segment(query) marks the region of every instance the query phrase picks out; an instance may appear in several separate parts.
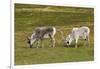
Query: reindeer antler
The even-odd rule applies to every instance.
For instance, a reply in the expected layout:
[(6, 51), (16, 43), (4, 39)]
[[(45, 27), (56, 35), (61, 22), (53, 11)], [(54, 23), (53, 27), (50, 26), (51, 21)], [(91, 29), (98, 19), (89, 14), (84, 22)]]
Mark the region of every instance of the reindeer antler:
[(23, 31), (24, 35), (25, 33), (25, 37), (24, 41), (26, 41), (28, 39), (29, 40), (30, 39), (29, 34)]

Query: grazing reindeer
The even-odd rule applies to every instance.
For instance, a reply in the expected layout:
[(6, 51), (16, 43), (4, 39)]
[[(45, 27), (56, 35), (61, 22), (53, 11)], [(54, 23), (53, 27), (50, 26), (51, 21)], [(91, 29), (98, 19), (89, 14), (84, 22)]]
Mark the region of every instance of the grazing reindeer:
[(73, 28), (71, 32), (67, 37), (64, 42), (66, 46), (67, 45), (70, 45), (71, 44), (74, 39), (75, 41), (76, 46), (75, 44), (76, 49), (77, 47), (78, 40), (81, 39), (79, 38), (87, 40), (89, 46), (89, 37), (90, 29), (88, 27), (82, 26), (84, 27), (77, 28)]
[[(28, 38), (28, 43), (31, 49), (32, 47), (32, 46), (36, 41), (37, 43), (36, 47), (38, 48), (40, 43), (40, 41), (42, 45), (42, 40), (46, 38), (50, 38), (51, 40), (52, 47), (55, 47), (55, 38), (54, 37), (56, 33), (56, 28), (54, 27), (37, 27), (33, 33), (32, 34), (30, 38), (28, 36), (27, 40)], [(44, 47), (43, 44), (42, 47)]]

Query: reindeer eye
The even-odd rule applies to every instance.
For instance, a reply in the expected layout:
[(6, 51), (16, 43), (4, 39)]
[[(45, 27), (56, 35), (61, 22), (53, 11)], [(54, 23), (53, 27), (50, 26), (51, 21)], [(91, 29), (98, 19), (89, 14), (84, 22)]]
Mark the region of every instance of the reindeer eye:
[(69, 42), (66, 43), (69, 44)]

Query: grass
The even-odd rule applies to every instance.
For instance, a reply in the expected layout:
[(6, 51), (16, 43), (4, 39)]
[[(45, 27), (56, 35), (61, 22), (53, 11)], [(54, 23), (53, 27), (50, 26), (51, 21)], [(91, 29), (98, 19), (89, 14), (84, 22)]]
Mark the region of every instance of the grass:
[[(26, 64), (37, 64), (50, 63), (65, 62), (71, 62), (75, 61), (73, 62), (78, 61), (85, 61), (89, 60), (87, 61), (93, 60), (93, 54), (91, 53), (94, 53), (90, 51), (93, 49), (79, 48), (75, 49), (77, 48), (69, 48), (59, 47), (61, 48), (55, 47), (57, 48), (51, 48), (41, 49), (43, 48), (37, 49), (30, 49), (28, 48), (26, 52), (25, 48), (20, 50), (23, 50), (21, 51), (17, 52), (21, 54), (16, 54), (16, 59), (21, 61), (17, 61), (17, 64), (23, 64), (21, 63)], [(55, 50), (56, 49), (58, 50)], [(21, 52), (23, 53), (20, 53)]]
[[(49, 6), (33, 5), (19, 4), (15, 4), (15, 57), (15, 65), (35, 64), (53, 63), (71, 62), (84, 61), (90, 61), (94, 60), (94, 29), (93, 31), (94, 26), (93, 21), (94, 21), (93, 16), (94, 18), (93, 8), (89, 8), (73, 7), (67, 7)], [(28, 47), (25, 39), (27, 38), (25, 37), (31, 35), (31, 33), (34, 29), (35, 27), (40, 26), (54, 26), (59, 29), (60, 29), (64, 32), (64, 36), (67, 36), (70, 32), (73, 27), (79, 26), (83, 26), (84, 25), (90, 27), (91, 31), (90, 36), (90, 47), (84, 46), (84, 40), (80, 40), (78, 44), (78, 48), (74, 48), (74, 43), (72, 43), (71, 47), (67, 47), (69, 48), (63, 46), (63, 43), (60, 36), (60, 34), (58, 31), (55, 38), (56, 38), (56, 47), (54, 48), (52, 48), (48, 46), (49, 42), (48, 43), (49, 39), (48, 40), (44, 40), (43, 43), (45, 47), (43, 48), (30, 48)]]

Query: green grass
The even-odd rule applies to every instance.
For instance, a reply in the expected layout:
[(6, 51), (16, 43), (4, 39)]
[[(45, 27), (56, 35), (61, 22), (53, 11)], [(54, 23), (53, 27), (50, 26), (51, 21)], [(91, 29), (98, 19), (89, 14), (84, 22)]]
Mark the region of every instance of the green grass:
[[(67, 7), (49, 6), (33, 5), (19, 4), (15, 4), (15, 65), (33, 64), (37, 64), (52, 63), (72, 62), (83, 61), (90, 61), (94, 60), (94, 29), (93, 31), (94, 26), (93, 21), (94, 21), (93, 17), (94, 18), (93, 8), (89, 8), (75, 7)], [(49, 47), (49, 39), (43, 41), (44, 47), (45, 48), (38, 48), (38, 49), (34, 47), (33, 48), (29, 48), (27, 45), (26, 40), (26, 36), (32, 35), (31, 34), (35, 27), (40, 26), (54, 26), (59, 29), (61, 29), (64, 33), (65, 38), (70, 32), (73, 27), (79, 26), (83, 26), (84, 25), (90, 27), (91, 32), (90, 35), (90, 47), (84, 46), (84, 40), (80, 40), (78, 46), (78, 48), (74, 48), (74, 43), (72, 43), (71, 47), (67, 47), (69, 48), (63, 46), (63, 42), (62, 42), (60, 33), (58, 31), (57, 33), (55, 39), (56, 37), (56, 47), (54, 48)]]

